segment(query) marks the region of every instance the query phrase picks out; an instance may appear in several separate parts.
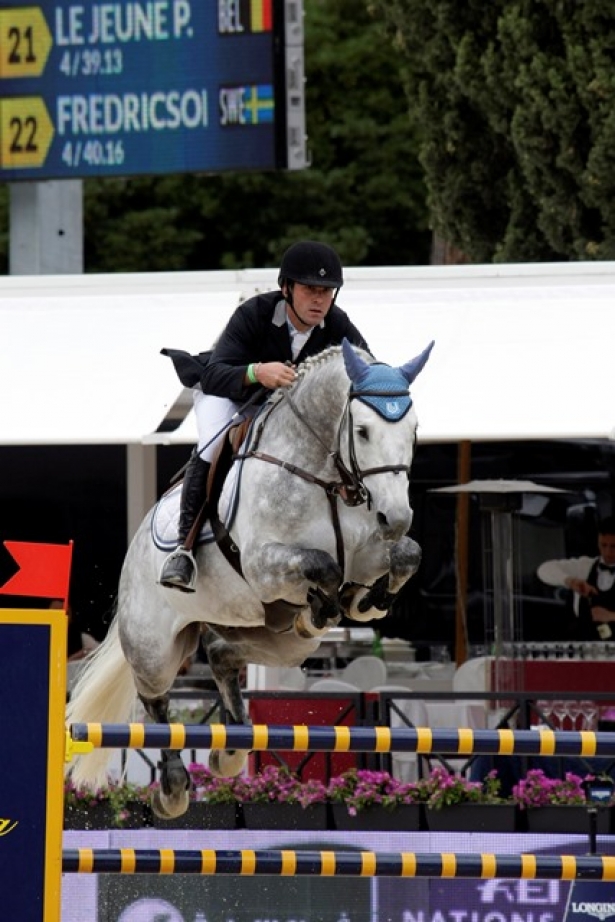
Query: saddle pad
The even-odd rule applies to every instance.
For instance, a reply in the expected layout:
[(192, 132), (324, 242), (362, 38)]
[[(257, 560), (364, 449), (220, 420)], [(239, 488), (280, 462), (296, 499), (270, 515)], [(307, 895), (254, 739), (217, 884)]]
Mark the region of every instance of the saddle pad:
[[(178, 544), (178, 525), (182, 482), (180, 482), (161, 497), (154, 509), (151, 524), (152, 539), (157, 548), (167, 552), (175, 549)], [(219, 503), (218, 512), (220, 519), (228, 530), (231, 526), (236, 512), (239, 494), (239, 486), (243, 461), (235, 461), (232, 466), (225, 480)], [(195, 544), (212, 543), (215, 539), (210, 524), (206, 520)]]

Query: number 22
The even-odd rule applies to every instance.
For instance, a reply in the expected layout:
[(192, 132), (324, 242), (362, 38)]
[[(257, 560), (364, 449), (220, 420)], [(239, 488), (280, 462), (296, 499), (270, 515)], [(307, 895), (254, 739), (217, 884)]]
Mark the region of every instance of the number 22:
[(35, 152), (39, 149), (35, 142), (35, 138), (37, 127), (37, 123), (34, 117), (30, 116), (23, 119), (15, 117), (10, 120), (10, 127), (13, 132), (10, 148), (11, 153)]

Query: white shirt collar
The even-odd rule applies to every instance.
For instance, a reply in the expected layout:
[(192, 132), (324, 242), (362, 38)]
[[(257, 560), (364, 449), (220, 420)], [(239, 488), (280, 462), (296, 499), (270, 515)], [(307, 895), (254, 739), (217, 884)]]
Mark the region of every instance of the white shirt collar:
[[(272, 323), (281, 328), (285, 322), (289, 324), (292, 329), (297, 330), (289, 319), (287, 313), (285, 300), (283, 299), (277, 302), (272, 319)], [(317, 325), (324, 329), (324, 319)]]

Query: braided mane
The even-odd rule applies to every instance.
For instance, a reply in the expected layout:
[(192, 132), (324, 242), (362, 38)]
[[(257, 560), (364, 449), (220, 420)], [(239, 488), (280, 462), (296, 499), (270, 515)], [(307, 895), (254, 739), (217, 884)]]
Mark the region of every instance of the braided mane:
[[(290, 390), (292, 391), (297, 385), (313, 371), (331, 363), (336, 358), (342, 355), (342, 347), (337, 345), (331, 346), (316, 354), (308, 357), (297, 366), (297, 378)], [(283, 398), (283, 394), (284, 388), (279, 388), (271, 394), (268, 403), (275, 404)], [(370, 364), (374, 361), (373, 357), (363, 350), (359, 350)]]

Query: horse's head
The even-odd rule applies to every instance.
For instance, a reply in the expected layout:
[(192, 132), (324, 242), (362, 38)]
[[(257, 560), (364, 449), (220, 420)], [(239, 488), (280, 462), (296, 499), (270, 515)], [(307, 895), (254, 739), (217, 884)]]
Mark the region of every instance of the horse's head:
[(430, 343), (422, 353), (402, 366), (395, 368), (384, 364), (366, 362), (345, 339), (342, 348), (345, 368), (351, 383), (349, 394), (347, 438), (340, 442), (343, 463), (368, 493), (368, 501), (376, 512), (383, 537), (394, 541), (409, 530), (412, 520), (408, 491), (408, 480), (414, 448), (417, 422), (409, 387), (426, 364), (434, 344)]

